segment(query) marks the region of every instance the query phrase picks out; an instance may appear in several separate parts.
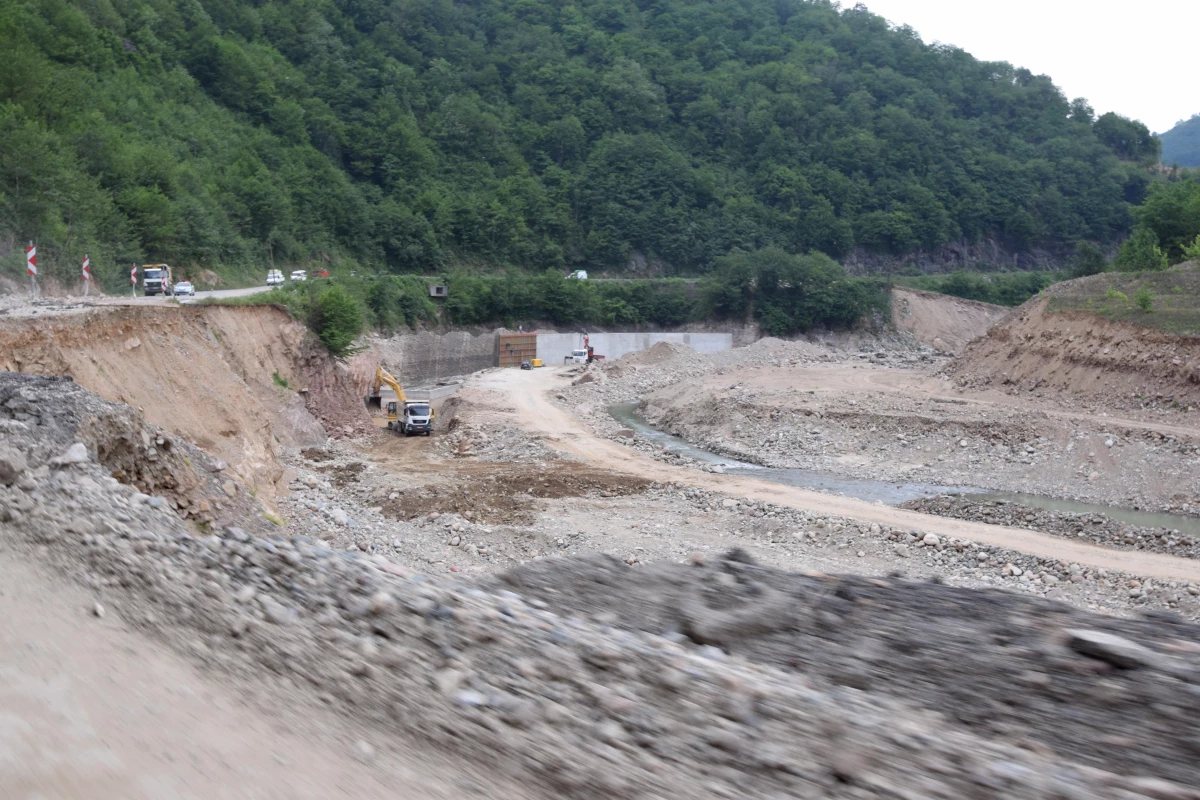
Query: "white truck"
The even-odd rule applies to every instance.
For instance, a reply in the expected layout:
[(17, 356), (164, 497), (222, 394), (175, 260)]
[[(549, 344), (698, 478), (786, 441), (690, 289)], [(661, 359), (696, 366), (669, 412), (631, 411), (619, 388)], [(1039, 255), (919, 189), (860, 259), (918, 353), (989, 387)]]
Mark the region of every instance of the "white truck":
[(174, 293), (174, 286), (169, 265), (163, 264), (142, 265), (144, 296), (151, 296), (161, 294), (172, 297)]
[(281, 270), (277, 269), (272, 269), (268, 271), (266, 282), (267, 286), (276, 286), (284, 284), (284, 278)]

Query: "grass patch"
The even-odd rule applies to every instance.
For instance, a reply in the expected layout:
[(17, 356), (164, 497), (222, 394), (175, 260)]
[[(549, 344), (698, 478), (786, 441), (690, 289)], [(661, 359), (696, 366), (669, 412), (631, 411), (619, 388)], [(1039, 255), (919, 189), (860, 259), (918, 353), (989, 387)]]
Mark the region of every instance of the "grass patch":
[(1200, 336), (1200, 262), (1192, 261), (1161, 271), (1134, 273), (1103, 273), (1056, 287), (1050, 294), (1048, 311), (1082, 310), (1110, 319), (1125, 321), (1183, 336)]
[(1013, 307), (1022, 304), (1056, 282), (1066, 278), (1061, 273), (1034, 271), (1022, 272), (974, 272), (960, 271), (950, 274), (907, 276), (896, 276), (890, 279), (897, 286), (943, 294), (997, 305)]
[(272, 377), (273, 383), (277, 386), (284, 389), (290, 389), (289, 383), (287, 379), (279, 374), (279, 371), (274, 371)]

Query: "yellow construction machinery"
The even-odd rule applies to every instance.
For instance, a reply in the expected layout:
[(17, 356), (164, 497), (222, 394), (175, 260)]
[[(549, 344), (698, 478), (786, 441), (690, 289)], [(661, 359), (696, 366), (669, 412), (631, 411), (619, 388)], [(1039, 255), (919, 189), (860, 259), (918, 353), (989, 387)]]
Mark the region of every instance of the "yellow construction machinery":
[[(369, 405), (376, 405), (386, 410), (388, 429), (408, 435), (415, 433), (431, 434), (433, 421), (435, 414), (429, 401), (409, 400), (399, 382), (380, 365), (377, 369), (368, 400)], [(387, 398), (382, 394), (385, 386), (394, 394), (394, 398)]]

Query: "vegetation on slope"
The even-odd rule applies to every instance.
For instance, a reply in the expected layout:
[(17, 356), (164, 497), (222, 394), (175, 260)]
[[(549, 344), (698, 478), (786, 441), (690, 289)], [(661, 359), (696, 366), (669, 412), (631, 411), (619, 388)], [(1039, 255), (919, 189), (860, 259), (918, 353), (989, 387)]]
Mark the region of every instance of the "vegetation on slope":
[(1162, 145), (1161, 163), (1167, 166), (1177, 166), (1185, 168), (1200, 168), (1200, 113), (1187, 120), (1180, 122), (1168, 132), (1158, 135)]
[(1178, 335), (1200, 336), (1200, 261), (1191, 261), (1174, 266), (1167, 270), (1137, 273), (1109, 272), (1057, 287), (1050, 294), (1048, 309), (1052, 311), (1086, 311), (1112, 319), (1118, 319)]
[(335, 354), (342, 358), (365, 327), (386, 331), (437, 324), (460, 326), (507, 326), (550, 324), (564, 328), (644, 326), (670, 328), (703, 321), (757, 322), (765, 333), (781, 337), (818, 329), (847, 329), (886, 309), (886, 285), (882, 280), (848, 277), (837, 263), (821, 254), (796, 256), (775, 247), (753, 252), (738, 251), (721, 259), (715, 271), (701, 279), (571, 280), (552, 270), (536, 275), (515, 271), (502, 275), (479, 275), (458, 271), (445, 278), (449, 293), (440, 308), (428, 297), (428, 280), (412, 276), (347, 277), (292, 283), (265, 293), (207, 302), (239, 305), (282, 304), (310, 327)]
[(923, 44), (909, 28), (892, 28), (880, 17), (820, 0), (577, 0), (488, 0), (458, 4), (443, 0), (10, 0), (0, 7), (0, 242), (11, 248), (4, 269), (20, 271), (19, 245), (36, 238), (46, 272), (73, 279), (85, 251), (102, 279), (121, 286), (128, 262), (157, 261), (256, 277), (272, 264), (344, 261), (390, 272), (432, 271), (477, 265), (535, 270), (643, 266), (665, 274), (710, 271), (734, 250), (841, 255), (855, 247), (898, 254), (995, 236), (1012, 248), (1119, 239), (1129, 228), (1129, 204), (1140, 202), (1149, 178), (1137, 163), (1156, 161), (1159, 144), (1142, 125), (1108, 114), (1096, 119), (1084, 101), (1069, 102), (1048, 79), (1002, 63), (984, 63), (955, 48)]

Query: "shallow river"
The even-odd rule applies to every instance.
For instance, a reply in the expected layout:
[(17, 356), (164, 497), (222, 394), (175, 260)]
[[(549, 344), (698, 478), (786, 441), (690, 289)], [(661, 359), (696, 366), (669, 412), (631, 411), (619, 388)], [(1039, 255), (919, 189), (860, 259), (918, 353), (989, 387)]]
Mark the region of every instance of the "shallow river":
[(720, 467), (723, 473), (751, 477), (801, 488), (819, 490), (872, 502), (879, 500), (888, 505), (898, 505), (917, 498), (949, 494), (967, 494), (982, 500), (1003, 500), (1040, 509), (1087, 514), (1105, 514), (1112, 518), (1137, 526), (1169, 528), (1200, 537), (1200, 519), (1173, 514), (1132, 510), (1036, 495), (1001, 492), (971, 486), (952, 486), (912, 482), (889, 482), (849, 477), (830, 472), (814, 470), (765, 467), (740, 461), (705, 450), (678, 437), (658, 430), (645, 421), (637, 412), (637, 401), (610, 405), (609, 412), (614, 419), (637, 432), (640, 437), (687, 457)]

